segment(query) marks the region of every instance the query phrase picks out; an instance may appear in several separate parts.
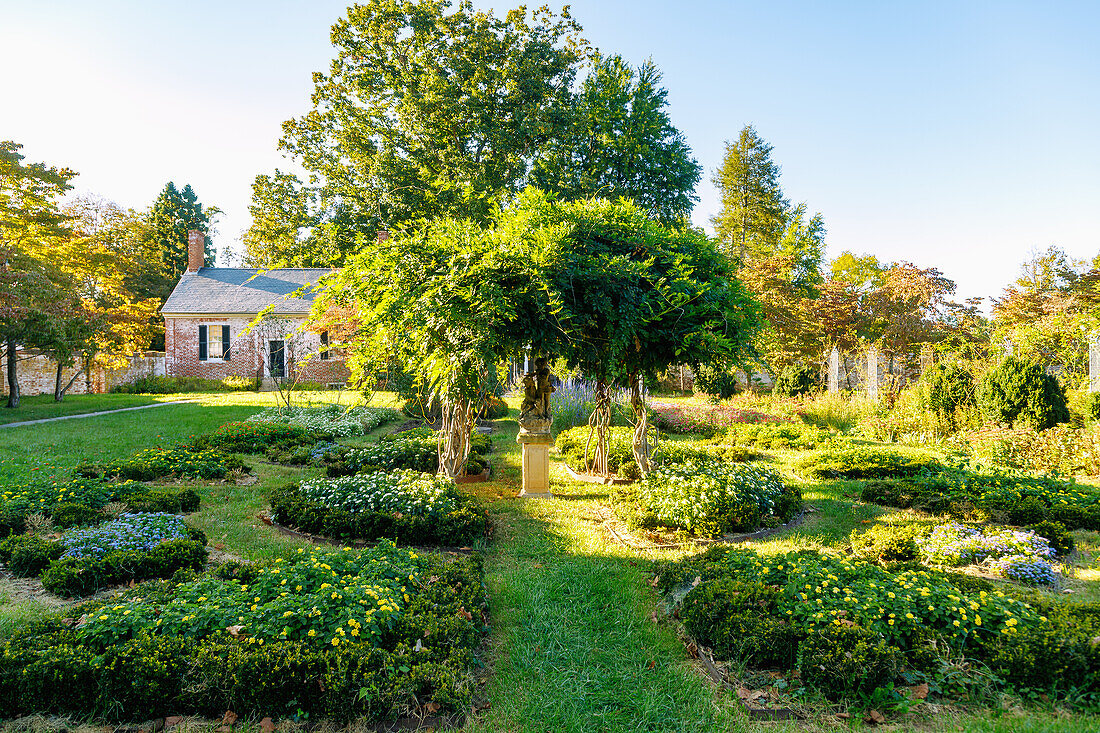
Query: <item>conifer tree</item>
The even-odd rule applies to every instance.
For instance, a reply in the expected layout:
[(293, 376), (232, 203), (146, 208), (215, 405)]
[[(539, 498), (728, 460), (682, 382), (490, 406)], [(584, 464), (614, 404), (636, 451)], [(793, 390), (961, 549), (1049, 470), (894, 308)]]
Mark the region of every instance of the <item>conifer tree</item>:
[(730, 255), (743, 258), (753, 254), (772, 255), (785, 229), (790, 204), (783, 194), (779, 181), (780, 169), (771, 158), (772, 146), (762, 139), (751, 125), (746, 125), (735, 142), (727, 142), (722, 166), (715, 172), (713, 181), (721, 193), (722, 209), (712, 220), (719, 241)]
[(204, 208), (189, 183), (180, 191), (173, 182), (168, 182), (152, 206), (148, 217), (162, 258), (163, 274), (173, 285), (186, 268), (188, 261), (188, 231), (193, 229), (201, 231), (206, 235), (204, 265), (213, 266), (216, 252), (212, 242), (211, 229), (211, 216), (221, 212), (215, 207)]

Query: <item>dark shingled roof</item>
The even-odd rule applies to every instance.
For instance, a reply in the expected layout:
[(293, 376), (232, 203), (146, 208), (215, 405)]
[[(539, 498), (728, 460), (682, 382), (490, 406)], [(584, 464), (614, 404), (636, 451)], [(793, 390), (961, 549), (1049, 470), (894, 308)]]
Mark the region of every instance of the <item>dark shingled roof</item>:
[(308, 314), (315, 292), (307, 291), (299, 298), (283, 298), (309, 283), (315, 283), (323, 276), (334, 271), (326, 268), (291, 268), (267, 270), (257, 276), (259, 270), (247, 268), (222, 268), (204, 267), (195, 272), (185, 272), (160, 311), (166, 314), (254, 314), (275, 303), (274, 312), (278, 314)]

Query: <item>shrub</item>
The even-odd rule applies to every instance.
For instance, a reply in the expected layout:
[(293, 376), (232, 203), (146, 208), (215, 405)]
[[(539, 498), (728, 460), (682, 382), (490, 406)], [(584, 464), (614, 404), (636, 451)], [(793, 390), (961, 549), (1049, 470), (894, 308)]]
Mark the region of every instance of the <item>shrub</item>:
[(885, 563), (914, 561), (919, 559), (921, 550), (919, 541), (927, 532), (923, 526), (912, 524), (899, 525), (877, 524), (865, 532), (853, 531), (850, 538), (854, 554), (860, 557)]
[(695, 391), (706, 395), (716, 401), (730, 399), (739, 392), (741, 388), (734, 370), (714, 365), (702, 364), (697, 366), (693, 369)]
[[(587, 472), (589, 468), (585, 461), (585, 450), (589, 440), (590, 428), (586, 425), (564, 430), (556, 437), (556, 445), (568, 466), (578, 472)], [(610, 427), (608, 431), (608, 470), (615, 474), (623, 463), (634, 460), (633, 451), (633, 428), (623, 427)], [(595, 443), (595, 435), (589, 448), (589, 459), (591, 459)]]
[(791, 397), (811, 394), (821, 389), (820, 368), (804, 364), (791, 364), (781, 369), (775, 380), (773, 390), (778, 395)]
[(674, 433), (700, 433), (706, 435), (712, 435), (733, 425), (743, 423), (755, 424), (764, 423), (793, 423), (794, 419), (753, 410), (735, 408), (728, 406), (717, 406), (705, 407), (693, 405), (675, 405), (660, 403), (653, 403), (653, 425), (659, 429)]
[(252, 390), (258, 389), (252, 379), (230, 377), (222, 380), (193, 377), (148, 376), (137, 379), (130, 383), (117, 385), (111, 388), (111, 393), (150, 394), (166, 394), (208, 392), (226, 392)]
[(265, 423), (280, 423), (305, 428), (314, 439), (326, 440), (368, 433), (383, 423), (397, 419), (398, 415), (396, 411), (390, 408), (375, 408), (363, 406), (348, 408), (335, 404), (328, 404), (315, 407), (277, 407), (269, 408), (250, 417), (249, 421)]
[(66, 502), (55, 505), (51, 513), (51, 518), (55, 526), (62, 528), (87, 525), (96, 523), (102, 519), (102, 515), (94, 509), (80, 503), (72, 502)]
[(1065, 525), (1059, 522), (1045, 520), (1022, 528), (1030, 531), (1042, 538), (1046, 539), (1052, 550), (1059, 556), (1065, 556), (1073, 552), (1075, 545), (1074, 538), (1068, 534)]
[(815, 449), (832, 443), (837, 439), (834, 433), (812, 426), (801, 424), (779, 424), (763, 423), (761, 424), (736, 424), (728, 427), (722, 438), (723, 442), (735, 445), (750, 446), (766, 449), (799, 449), (804, 450)]
[(941, 464), (930, 454), (903, 452), (890, 449), (866, 447), (854, 447), (841, 449), (829, 449), (805, 456), (796, 462), (796, 468), (807, 475), (821, 479), (868, 479), (913, 477), (923, 472), (936, 470)]
[(409, 544), (439, 544), (455, 546), (469, 544), (486, 535), (489, 526), (486, 512), (475, 499), (463, 493), (445, 479), (400, 470), (391, 472), (378, 472), (334, 479), (316, 479), (301, 486), (277, 490), (272, 493), (271, 500), (274, 520), (306, 532), (342, 539), (371, 539), (388, 538)]
[(488, 420), (496, 420), (507, 416), (509, 411), (508, 406), (503, 399), (497, 396), (490, 396), (484, 402), (481, 413), (481, 419)]
[(83, 464), (75, 469), (78, 475), (86, 477), (108, 476), (137, 481), (149, 481), (169, 477), (212, 479), (223, 478), (234, 470), (247, 470), (246, 466), (240, 459), (215, 450), (192, 450), (185, 448), (147, 448), (123, 461), (105, 464)]
[(727, 464), (715, 461), (658, 467), (643, 480), (637, 492), (638, 501), (651, 512), (659, 524), (707, 536), (716, 536), (731, 531), (750, 531), (765, 523), (775, 525), (787, 520), (801, 506), (791, 506), (792, 502), (784, 501), (784, 487), (777, 473), (770, 469), (740, 464)]
[(927, 407), (944, 423), (952, 427), (956, 427), (955, 420), (956, 411), (961, 407), (971, 406), (975, 404), (975, 391), (973, 375), (961, 365), (936, 363), (922, 375), (921, 380)]
[(113, 551), (149, 551), (164, 542), (189, 538), (188, 528), (182, 517), (174, 514), (156, 513), (122, 514), (118, 519), (87, 529), (73, 529), (64, 533), (60, 541), (65, 557), (84, 557), (103, 554)]
[(756, 667), (789, 669), (794, 667), (802, 632), (775, 614), (779, 589), (757, 583), (743, 582), (728, 578), (721, 578), (698, 586), (685, 595), (679, 614), (687, 629), (697, 641), (710, 647), (719, 658), (732, 659)]
[(14, 535), (0, 542), (0, 558), (15, 575), (22, 577), (32, 577), (38, 575), (55, 560), (61, 556), (62, 548), (58, 543), (32, 535)]
[(42, 585), (57, 595), (78, 597), (88, 595), (115, 584), (136, 580), (161, 577), (170, 577), (178, 570), (185, 568), (201, 570), (205, 563), (207, 555), (204, 538), (200, 541), (189, 539), (178, 539), (160, 543), (149, 551), (129, 550), (113, 550), (83, 557), (62, 557), (51, 564), (41, 575)]
[(996, 367), (985, 374), (979, 384), (978, 403), (980, 410), (987, 419), (1007, 425), (1019, 424), (1039, 429), (1044, 429), (1070, 420), (1064, 390), (1055, 377), (1046, 374), (1042, 366), (1009, 355)]
[(206, 575), (176, 583), (146, 583), (106, 602), (87, 604), (81, 624), (69, 628), (57, 616), (0, 643), (0, 709), (12, 716), (41, 711), (107, 715), (112, 721), (178, 714), (219, 716), (229, 708), (243, 715), (323, 716), (344, 723), (360, 715), (372, 720), (409, 714), (408, 710), (431, 704), (446, 716), (469, 708), (476, 651), (484, 632), (481, 613), (487, 607), (478, 559), (426, 557), (384, 543), (370, 550), (305, 551), (261, 565), (237, 567), (246, 580)]
[(125, 503), (130, 512), (166, 512), (173, 513), (198, 511), (200, 504), (200, 496), (191, 488), (177, 489), (158, 488), (150, 490), (132, 493), (125, 497)]
[(211, 448), (226, 452), (259, 453), (275, 447), (284, 449), (307, 445), (313, 445), (316, 441), (305, 427), (277, 422), (242, 421), (223, 424), (210, 433), (195, 441), (194, 448)]
[(1100, 421), (1100, 392), (1091, 392), (1085, 397), (1084, 406), (1085, 417), (1090, 421)]
[(1095, 427), (1077, 428), (1067, 425), (1059, 425), (1040, 431), (1030, 428), (1009, 428), (997, 427), (961, 432), (949, 441), (963, 452), (984, 462), (1033, 471), (1047, 471), (1070, 475), (1081, 472), (1096, 473), (1100, 468), (1100, 438)]
[(857, 626), (829, 626), (808, 635), (801, 645), (798, 668), (802, 679), (808, 684), (819, 689), (826, 697), (834, 701), (867, 694), (892, 682), (899, 671), (904, 660), (901, 650), (887, 643), (880, 635)]

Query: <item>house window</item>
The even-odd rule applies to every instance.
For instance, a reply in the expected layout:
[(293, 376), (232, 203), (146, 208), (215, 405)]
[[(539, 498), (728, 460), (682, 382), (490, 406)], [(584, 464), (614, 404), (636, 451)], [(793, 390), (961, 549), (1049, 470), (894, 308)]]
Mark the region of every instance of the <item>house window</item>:
[(320, 352), (320, 360), (329, 360), (331, 356), (329, 349), (329, 334), (327, 330), (320, 333), (320, 343), (321, 347)]
[(230, 361), (230, 327), (226, 325), (214, 325), (200, 324), (199, 329), (199, 361), (216, 360)]

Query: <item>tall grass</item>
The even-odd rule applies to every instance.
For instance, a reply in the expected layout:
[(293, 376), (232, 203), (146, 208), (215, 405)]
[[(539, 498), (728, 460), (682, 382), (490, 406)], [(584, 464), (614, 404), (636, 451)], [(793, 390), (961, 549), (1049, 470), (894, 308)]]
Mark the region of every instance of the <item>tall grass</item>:
[(817, 427), (848, 432), (856, 428), (864, 417), (870, 417), (878, 412), (879, 408), (877, 403), (865, 397), (838, 393), (822, 393), (804, 402), (799, 411), (804, 421)]

